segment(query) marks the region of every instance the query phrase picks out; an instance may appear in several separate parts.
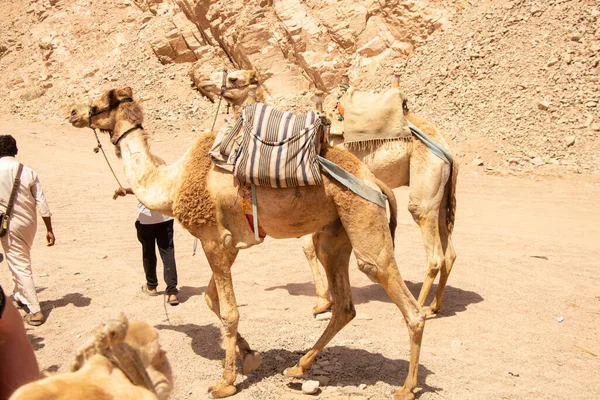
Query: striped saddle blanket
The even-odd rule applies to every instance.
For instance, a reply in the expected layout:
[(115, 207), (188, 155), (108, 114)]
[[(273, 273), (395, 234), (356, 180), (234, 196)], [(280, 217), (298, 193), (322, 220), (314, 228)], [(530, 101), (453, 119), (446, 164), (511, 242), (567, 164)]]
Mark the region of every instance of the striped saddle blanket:
[(242, 184), (252, 184), (266, 187), (281, 188), (323, 184), (317, 159), (320, 149), (321, 135), (320, 120), (314, 112), (298, 115), (288, 112), (283, 112), (261, 103), (255, 103), (244, 108), (241, 117), (231, 130), (219, 133), (210, 152), (211, 158), (216, 165), (232, 171)]

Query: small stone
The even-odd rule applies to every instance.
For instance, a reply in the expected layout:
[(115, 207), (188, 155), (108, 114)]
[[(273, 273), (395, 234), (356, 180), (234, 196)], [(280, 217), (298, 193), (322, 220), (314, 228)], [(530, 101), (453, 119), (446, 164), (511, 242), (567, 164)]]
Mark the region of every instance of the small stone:
[(568, 147), (569, 147), (575, 144), (575, 141), (576, 139), (574, 135), (571, 135), (566, 137), (565, 142), (567, 146)]
[(327, 312), (323, 313), (316, 315), (315, 319), (318, 321), (323, 321), (330, 320), (332, 315), (332, 313), (330, 312)]
[(531, 162), (534, 166), (541, 166), (545, 164), (544, 160), (540, 157), (536, 157), (532, 159)]
[(38, 276), (43, 277), (47, 277), (50, 275), (47, 273), (42, 273)]
[(537, 105), (538, 109), (543, 110), (549, 110), (547, 109), (551, 106), (551, 102), (547, 101), (539, 101)]
[(547, 64), (548, 67), (550, 67), (558, 63), (559, 59), (558, 58), (554, 58), (554, 59), (549, 60)]
[(373, 319), (372, 317), (366, 314), (359, 314), (354, 318), (357, 320), (364, 320), (368, 321)]
[(479, 158), (474, 158), (470, 165), (473, 167), (479, 166), (483, 166), (484, 164), (483, 160), (482, 160)]
[(108, 257), (108, 255), (101, 255), (103, 256), (99, 256), (96, 258), (101, 259), (107, 259)]
[(586, 104), (586, 107), (590, 108), (594, 108), (597, 107), (597, 102), (592, 101), (588, 101)]
[(284, 362), (285, 360), (284, 358), (278, 355), (276, 355), (275, 358), (275, 360), (280, 362)]
[(515, 157), (513, 157), (508, 159), (509, 164), (517, 164), (517, 166), (520, 162), (520, 159)]
[(302, 392), (306, 394), (315, 394), (319, 389), (320, 382), (315, 380), (311, 380), (304, 382), (302, 385)]
[(367, 388), (367, 385), (365, 384), (360, 384), (359, 387), (362, 391), (363, 390)]

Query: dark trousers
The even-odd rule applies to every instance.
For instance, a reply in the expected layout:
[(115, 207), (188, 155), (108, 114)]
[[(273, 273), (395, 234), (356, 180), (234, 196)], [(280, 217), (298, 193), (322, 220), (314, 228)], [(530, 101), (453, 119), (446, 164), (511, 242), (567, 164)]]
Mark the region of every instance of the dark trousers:
[(155, 243), (158, 247), (164, 268), (164, 279), (167, 286), (166, 291), (167, 294), (175, 294), (178, 292), (177, 287), (177, 276), (173, 237), (173, 229), (174, 221), (172, 220), (156, 224), (141, 224), (137, 220), (135, 224), (138, 239), (142, 245), (143, 263), (148, 288), (153, 289), (158, 286), (157, 273), (157, 259), (155, 249)]

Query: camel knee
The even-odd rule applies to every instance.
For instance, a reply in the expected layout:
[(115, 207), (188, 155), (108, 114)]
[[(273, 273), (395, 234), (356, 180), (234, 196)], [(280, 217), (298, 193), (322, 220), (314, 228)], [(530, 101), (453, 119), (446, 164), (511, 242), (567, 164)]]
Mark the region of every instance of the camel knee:
[(377, 277), (377, 274), (379, 270), (376, 265), (367, 262), (363, 260), (357, 259), (357, 263), (359, 270), (369, 277), (369, 279), (375, 283), (378, 283), (379, 281)]
[(234, 330), (237, 338), (237, 325), (239, 321), (239, 313), (237, 309), (232, 309), (221, 315), (221, 319), (223, 326), (225, 330), (226, 336), (230, 336), (233, 332)]
[(414, 221), (418, 224), (421, 219), (422, 214), (422, 210), (421, 205), (417, 203), (410, 199), (408, 203), (408, 210), (412, 216)]
[(445, 259), (437, 255), (431, 257), (428, 261), (428, 272), (427, 272), (429, 276), (435, 278), (439, 272), (443, 267), (445, 264)]

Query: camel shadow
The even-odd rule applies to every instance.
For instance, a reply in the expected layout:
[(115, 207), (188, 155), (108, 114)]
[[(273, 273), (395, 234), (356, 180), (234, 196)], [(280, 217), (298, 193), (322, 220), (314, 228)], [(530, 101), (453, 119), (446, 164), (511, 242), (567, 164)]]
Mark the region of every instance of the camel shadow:
[(47, 318), (55, 308), (60, 308), (72, 304), (76, 307), (88, 307), (91, 303), (91, 298), (85, 296), (80, 293), (69, 293), (60, 299), (41, 302), (40, 305), (46, 317)]
[(167, 325), (162, 324), (158, 325), (155, 325), (155, 328), (161, 330), (171, 330), (177, 332), (184, 333), (192, 339), (191, 347), (195, 354), (211, 360), (221, 360), (225, 358), (225, 351), (221, 347), (221, 330), (216, 326), (211, 324), (205, 325), (186, 324), (180, 325)]
[(180, 303), (184, 303), (192, 297), (197, 296), (203, 295), (205, 293), (207, 286), (197, 287), (181, 286), (177, 295), (178, 299), (179, 299)]
[[(447, 285), (445, 291), (441, 310), (437, 313), (437, 318), (455, 315), (466, 310), (468, 305), (478, 303), (484, 300), (478, 293), (457, 288)], [(383, 287), (377, 284), (371, 284), (367, 286), (352, 288), (353, 300), (355, 304), (365, 304), (372, 301), (392, 303), (392, 301), (383, 288)], [(269, 287), (264, 290), (271, 291), (278, 289), (286, 289), (291, 296), (304, 296), (315, 297), (315, 289), (311, 281), (306, 283), (289, 283), (284, 285)], [(414, 283), (409, 281), (405, 281), (406, 285), (416, 299), (422, 287), (422, 283)], [(425, 304), (429, 304), (434, 295), (437, 288), (437, 284), (432, 286), (427, 300)]]
[[(373, 385), (380, 381), (387, 383), (395, 387), (401, 387), (408, 373), (409, 361), (404, 359), (398, 360), (388, 358), (379, 353), (373, 353), (365, 350), (340, 346), (333, 346), (325, 349), (316, 359), (317, 364), (322, 360), (326, 360), (335, 366), (333, 371), (327, 372), (327, 376), (330, 380), (328, 386), (358, 386), (362, 384)], [(161, 324), (154, 327), (160, 330), (164, 329), (184, 333), (192, 339), (192, 349), (194, 353), (206, 359), (219, 361), (225, 359), (225, 352), (221, 347), (221, 330), (214, 325), (201, 325), (189, 324), (174, 326)], [(271, 349), (266, 351), (259, 350), (262, 356), (262, 363), (259, 368), (247, 376), (238, 386), (238, 390), (244, 390), (263, 380), (276, 375), (281, 375), (285, 369), (296, 364), (301, 357), (305, 354), (306, 350)], [(441, 392), (440, 388), (430, 386), (426, 384), (426, 379), (432, 372), (420, 364), (419, 369), (419, 387), (414, 394), (418, 397), (425, 392)], [(307, 379), (314, 379), (318, 375), (313, 373), (311, 367), (306, 374)], [(237, 369), (241, 372), (241, 364)]]

